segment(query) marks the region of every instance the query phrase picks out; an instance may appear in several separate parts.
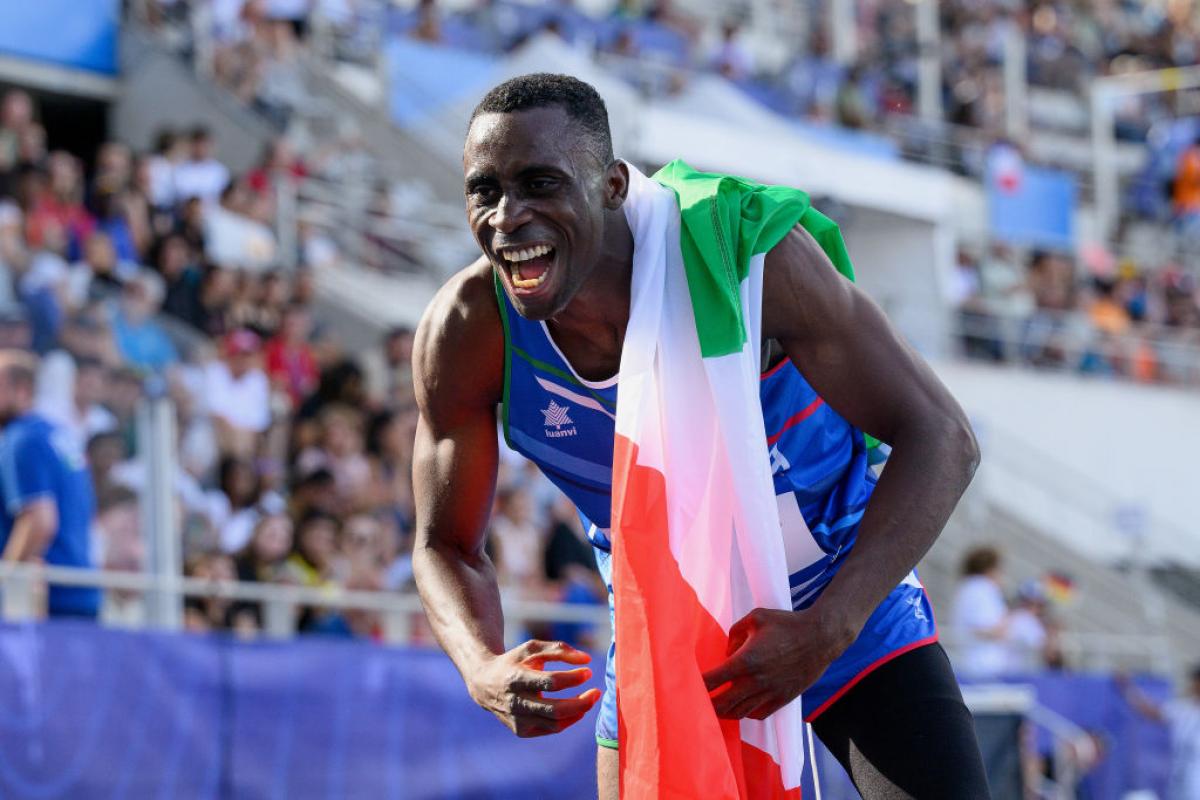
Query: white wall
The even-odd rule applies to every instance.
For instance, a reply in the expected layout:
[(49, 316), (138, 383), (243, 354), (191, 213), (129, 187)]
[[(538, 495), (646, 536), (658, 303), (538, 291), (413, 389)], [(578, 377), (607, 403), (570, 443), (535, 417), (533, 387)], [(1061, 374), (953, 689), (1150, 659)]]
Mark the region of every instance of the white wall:
[[(1116, 508), (1130, 503), (1146, 509), (1147, 546), (1140, 552), (1152, 559), (1171, 559), (1200, 566), (1200, 516), (1197, 512), (1197, 481), (1193, 470), (1200, 447), (1200, 395), (1193, 391), (1077, 377), (1069, 375), (957, 362), (939, 362), (934, 366), (978, 427), (987, 468), (989, 446), (996, 451), (991, 468), (1000, 480), (992, 482), (993, 499), (1016, 506), (1012, 509), (1049, 532), (1065, 527), (1061, 509), (1072, 504), (1091, 506), (1077, 510), (1097, 522), (1094, 541), (1079, 541), (1080, 546), (1116, 557), (1128, 556), (1130, 541), (1120, 544)], [(1060, 494), (1058, 505), (1015, 493), (1015, 485), (1023, 476), (1014, 472), (1038, 473), (1038, 483), (1055, 483), (1050, 492)], [(1065, 534), (1078, 536), (1079, 524)]]
[(887, 213), (856, 208), (845, 221), (839, 220), (857, 275), (857, 282), (881, 306), (892, 322), (916, 349), (927, 357), (946, 355), (952, 321), (942, 299), (946, 273), (954, 264), (954, 241), (947, 228), (923, 221)]

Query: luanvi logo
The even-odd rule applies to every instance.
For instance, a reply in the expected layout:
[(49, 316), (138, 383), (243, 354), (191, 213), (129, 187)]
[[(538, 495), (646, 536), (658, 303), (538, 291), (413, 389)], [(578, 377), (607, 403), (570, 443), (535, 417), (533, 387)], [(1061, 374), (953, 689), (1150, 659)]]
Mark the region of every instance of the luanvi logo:
[(547, 408), (542, 410), (545, 420), (545, 435), (549, 438), (560, 438), (574, 436), (578, 433), (572, 420), (568, 415), (569, 406), (562, 406), (552, 399)]

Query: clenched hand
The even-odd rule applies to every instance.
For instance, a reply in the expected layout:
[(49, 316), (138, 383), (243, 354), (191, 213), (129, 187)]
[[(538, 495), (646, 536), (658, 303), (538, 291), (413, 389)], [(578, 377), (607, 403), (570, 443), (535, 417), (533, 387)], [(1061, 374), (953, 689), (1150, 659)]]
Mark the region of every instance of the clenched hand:
[(761, 720), (783, 707), (815, 682), (830, 664), (852, 643), (854, 636), (843, 627), (830, 625), (811, 609), (798, 612), (758, 608), (731, 627), (728, 659), (703, 675), (718, 717), (729, 719), (753, 718)]

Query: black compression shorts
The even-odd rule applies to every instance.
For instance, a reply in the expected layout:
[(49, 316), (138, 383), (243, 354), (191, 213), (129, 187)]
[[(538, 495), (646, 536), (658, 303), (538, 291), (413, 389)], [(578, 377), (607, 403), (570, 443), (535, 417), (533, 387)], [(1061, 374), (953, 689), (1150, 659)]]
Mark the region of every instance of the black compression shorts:
[(991, 800), (971, 714), (965, 704), (943, 647), (935, 643), (907, 652), (873, 671), (819, 716), (813, 723), (815, 733), (843, 766), (865, 800)]

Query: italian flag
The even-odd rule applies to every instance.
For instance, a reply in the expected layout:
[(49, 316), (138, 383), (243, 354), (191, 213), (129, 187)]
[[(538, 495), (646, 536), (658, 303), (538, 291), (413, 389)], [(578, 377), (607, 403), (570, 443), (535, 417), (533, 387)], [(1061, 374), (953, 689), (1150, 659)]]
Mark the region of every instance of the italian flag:
[(622, 799), (799, 798), (803, 762), (801, 709), (799, 698), (766, 720), (718, 720), (701, 675), (727, 658), (729, 628), (754, 608), (791, 609), (791, 595), (759, 396), (763, 257), (798, 222), (815, 235), (839, 269), (852, 276), (837, 226), (811, 208), (804, 192), (699, 172), (676, 160), (649, 179), (633, 168), (625, 212), (635, 237), (630, 316), (620, 365), (614, 460), (612, 525), (618, 710)]

